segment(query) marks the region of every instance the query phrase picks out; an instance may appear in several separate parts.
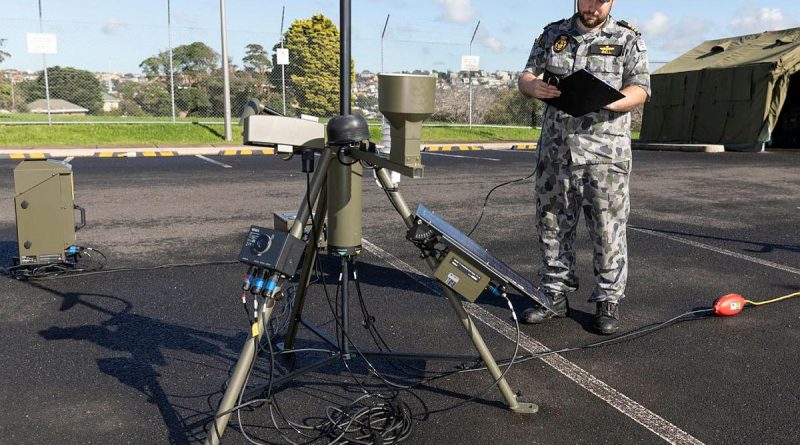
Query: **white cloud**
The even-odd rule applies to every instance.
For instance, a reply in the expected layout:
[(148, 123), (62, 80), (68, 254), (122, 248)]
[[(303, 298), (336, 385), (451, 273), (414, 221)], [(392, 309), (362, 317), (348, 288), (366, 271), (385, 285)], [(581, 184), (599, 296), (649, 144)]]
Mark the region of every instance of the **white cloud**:
[(443, 7), (442, 15), (439, 17), (441, 20), (458, 23), (466, 23), (472, 21), (477, 14), (471, 4), (471, 0), (434, 0), (435, 3)]
[(667, 57), (672, 57), (682, 54), (706, 40), (714, 28), (713, 23), (693, 17), (685, 16), (676, 20), (661, 12), (656, 12), (650, 19), (645, 21), (642, 27), (643, 37), (646, 41), (649, 48), (665, 52)]
[(496, 37), (487, 35), (482, 37), (480, 41), (485, 46), (492, 50), (492, 51), (499, 52), (503, 51), (503, 45), (501, 41)]
[(737, 34), (749, 34), (788, 28), (792, 26), (791, 22), (779, 8), (761, 7), (762, 8), (748, 7), (744, 7), (739, 9), (729, 23), (730, 29)]
[(670, 20), (668, 16), (661, 12), (656, 12), (651, 19), (644, 23), (642, 29), (644, 33), (652, 38), (662, 36), (668, 34), (670, 30)]
[(106, 22), (101, 29), (104, 34), (112, 34), (120, 30), (123, 25), (117, 20), (113, 18), (108, 18)]

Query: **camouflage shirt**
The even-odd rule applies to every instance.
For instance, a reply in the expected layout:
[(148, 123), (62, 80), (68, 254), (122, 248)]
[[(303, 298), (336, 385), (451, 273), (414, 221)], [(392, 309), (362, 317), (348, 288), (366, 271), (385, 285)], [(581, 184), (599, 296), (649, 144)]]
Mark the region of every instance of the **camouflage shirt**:
[[(576, 23), (577, 16), (548, 25), (533, 46), (525, 70), (537, 76), (545, 71), (565, 75), (584, 68), (618, 90), (633, 85), (641, 86), (650, 95), (650, 80), (646, 47), (637, 30), (627, 23), (609, 18), (600, 30), (581, 34)], [(580, 117), (573, 117), (549, 105), (544, 112), (540, 150), (547, 150), (550, 158), (557, 162), (566, 163), (568, 158), (576, 165), (612, 163), (631, 159), (630, 124), (630, 112), (620, 113), (603, 109)]]

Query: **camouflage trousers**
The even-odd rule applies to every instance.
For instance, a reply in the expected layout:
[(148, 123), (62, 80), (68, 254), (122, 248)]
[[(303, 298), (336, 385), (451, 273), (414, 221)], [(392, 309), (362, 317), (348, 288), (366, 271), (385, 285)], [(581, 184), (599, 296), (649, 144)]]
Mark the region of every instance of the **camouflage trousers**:
[(543, 290), (550, 295), (568, 293), (578, 289), (578, 280), (575, 274), (575, 255), (574, 244), (579, 217), (582, 209), (593, 246), (594, 288), (588, 301), (609, 301), (616, 302), (623, 298), (627, 279), (627, 258), (626, 225), (629, 214), (629, 178), (631, 163), (626, 161), (609, 164), (584, 165), (576, 166), (568, 163), (538, 162), (535, 193), (538, 220), (537, 225), (543, 259), (539, 274)]

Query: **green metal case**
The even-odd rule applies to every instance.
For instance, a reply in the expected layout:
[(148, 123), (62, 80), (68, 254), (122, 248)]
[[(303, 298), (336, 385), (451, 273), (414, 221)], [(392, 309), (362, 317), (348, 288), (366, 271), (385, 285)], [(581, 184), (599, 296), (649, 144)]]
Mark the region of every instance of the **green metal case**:
[(434, 271), (434, 275), (438, 280), (469, 301), (474, 302), (488, 285), (491, 280), (488, 275), (461, 257), (450, 251), (441, 262)]
[(25, 160), (14, 169), (16, 222), (20, 264), (25, 265), (66, 262), (65, 250), (75, 244), (74, 193), (72, 168), (70, 164), (53, 160)]

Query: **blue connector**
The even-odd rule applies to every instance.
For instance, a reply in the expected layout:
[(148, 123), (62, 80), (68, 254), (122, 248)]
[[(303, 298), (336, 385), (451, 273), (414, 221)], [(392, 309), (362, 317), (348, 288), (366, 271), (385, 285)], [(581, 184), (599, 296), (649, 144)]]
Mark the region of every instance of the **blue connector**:
[(503, 293), (505, 293), (497, 286), (490, 284), (488, 287), (494, 296), (499, 297), (503, 297)]
[(275, 277), (272, 278), (271, 277), (267, 283), (266, 289), (267, 290), (265, 291), (270, 293), (274, 291), (277, 286), (278, 279)]

